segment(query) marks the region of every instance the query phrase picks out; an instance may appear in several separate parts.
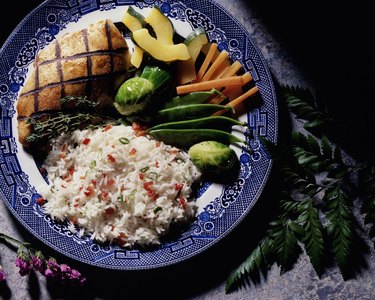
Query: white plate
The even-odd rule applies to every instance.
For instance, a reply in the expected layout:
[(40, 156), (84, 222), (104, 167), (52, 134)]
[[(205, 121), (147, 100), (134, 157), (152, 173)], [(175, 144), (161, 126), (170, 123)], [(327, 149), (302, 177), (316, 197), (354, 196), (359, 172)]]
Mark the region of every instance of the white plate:
[[(0, 154), (0, 187), (1, 198), (9, 209), (25, 228), (50, 247), (69, 257), (88, 264), (105, 268), (126, 270), (155, 268), (180, 262), (200, 253), (215, 244), (232, 230), (249, 212), (259, 197), (268, 178), (271, 167), (271, 161), (258, 142), (260, 136), (276, 143), (278, 122), (276, 96), (270, 73), (263, 58), (248, 33), (237, 20), (216, 3), (208, 0), (192, 1), (130, 1), (124, 0), (78, 1), (60, 1), (50, 0), (43, 3), (25, 18), (7, 40), (0, 52), (0, 107), (1, 113), (0, 136), (1, 141)], [(240, 176), (233, 184), (226, 186), (206, 183), (200, 191), (198, 200), (199, 214), (195, 222), (176, 240), (149, 251), (126, 250), (114, 245), (104, 246), (100, 245), (87, 238), (81, 238), (71, 233), (65, 225), (52, 221), (35, 201), (39, 196), (35, 187), (44, 182), (33, 157), (18, 143), (17, 120), (15, 105), (19, 92), (33, 68), (32, 64), (38, 51), (60, 35), (81, 29), (99, 20), (108, 18), (115, 22), (120, 21), (128, 5), (132, 5), (144, 15), (156, 4), (171, 19), (178, 33), (185, 36), (197, 27), (204, 27), (211, 41), (218, 43), (220, 50), (226, 49), (233, 60), (239, 60), (246, 71), (250, 72), (259, 91), (263, 104), (258, 108), (250, 110), (240, 118), (249, 123), (255, 137), (249, 142), (255, 151), (253, 155), (239, 151), (241, 166)]]

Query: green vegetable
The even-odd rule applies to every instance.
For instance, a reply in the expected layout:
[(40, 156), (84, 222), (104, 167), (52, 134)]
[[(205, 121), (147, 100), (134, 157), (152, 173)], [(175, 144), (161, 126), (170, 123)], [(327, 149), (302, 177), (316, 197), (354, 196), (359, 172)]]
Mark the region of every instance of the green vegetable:
[(216, 95), (222, 95), (223, 99), (226, 97), (221, 93), (221, 92), (216, 89), (212, 89), (211, 91), (194, 92), (181, 96), (177, 96), (165, 102), (163, 109), (173, 108), (176, 107), (184, 105), (197, 104), (202, 104), (208, 100), (211, 96)]
[(39, 117), (31, 117), (27, 119), (27, 124), (29, 124), (31, 128), (31, 133), (26, 139), (28, 143), (36, 143), (47, 140), (66, 132), (71, 132), (77, 129), (82, 129), (87, 128), (91, 126), (99, 126), (108, 123), (116, 123), (117, 121), (109, 118), (100, 116), (96, 114), (88, 113), (79, 113), (75, 112), (69, 113), (58, 112), (57, 114), (46, 115), (42, 115)]
[(216, 112), (223, 110), (228, 110), (233, 108), (228, 106), (213, 104), (192, 104), (190, 105), (184, 105), (177, 107), (159, 110), (158, 114), (159, 120), (166, 122), (170, 122), (182, 120), (188, 120), (210, 116)]
[[(145, 27), (147, 24), (143, 15), (135, 10), (133, 7), (129, 6), (127, 10), (127, 13), (131, 16), (137, 19), (142, 27)], [(126, 23), (125, 25), (127, 25)]]
[(207, 34), (204, 28), (197, 28), (189, 34), (186, 38), (184, 42), (188, 47), (190, 55), (191, 55), (191, 59), (195, 62), (201, 50), (202, 46), (208, 43), (208, 39)]
[(120, 114), (127, 116), (141, 112), (144, 110), (151, 100), (152, 96), (164, 85), (171, 79), (170, 73), (158, 67), (146, 66), (139, 77), (134, 77), (129, 79), (122, 84), (118, 90), (115, 99), (114, 105)]
[(62, 107), (67, 108), (71, 108), (88, 109), (92, 109), (97, 108), (97, 107), (99, 103), (91, 101), (85, 96), (66, 96), (62, 98), (61, 97), (60, 102)]
[(162, 211), (162, 207), (161, 207), (157, 206), (159, 207), (154, 208), (153, 212), (155, 213), (153, 214), (159, 213), (157, 212)]
[(140, 170), (142, 173), (144, 173), (149, 170), (150, 167), (147, 166), (143, 168)]
[(168, 45), (173, 45), (173, 41), (174, 29), (173, 25), (169, 18), (163, 14), (159, 7), (155, 6), (154, 6), (148, 14), (145, 20), (148, 24), (149, 23), (156, 35), (156, 36), (159, 41)]
[(239, 171), (240, 163), (236, 154), (232, 148), (225, 144), (215, 141), (209, 141), (200, 142), (194, 145), (189, 149), (188, 153), (193, 163), (199, 168), (205, 178), (214, 181), (231, 181), (237, 176)]
[(223, 116), (211, 116), (207, 117), (189, 120), (164, 123), (156, 125), (148, 129), (148, 131), (159, 129), (195, 129), (199, 128), (214, 129), (218, 129), (227, 131), (234, 125), (239, 125), (244, 126), (248, 125), (244, 122), (241, 122), (235, 119)]
[(119, 141), (123, 144), (129, 144), (130, 141), (128, 141), (130, 140), (124, 137), (120, 138)]
[(158, 129), (154, 130), (150, 130), (148, 133), (153, 137), (168, 144), (178, 147), (183, 148), (190, 147), (195, 144), (203, 141), (212, 140), (227, 144), (245, 143), (245, 140), (224, 131), (215, 129)]
[(146, 66), (143, 70), (142, 75), (141, 73), (141, 78), (148, 80), (154, 85), (154, 89), (158, 89), (164, 85), (165, 83), (171, 79), (171, 77), (170, 73), (156, 66)]

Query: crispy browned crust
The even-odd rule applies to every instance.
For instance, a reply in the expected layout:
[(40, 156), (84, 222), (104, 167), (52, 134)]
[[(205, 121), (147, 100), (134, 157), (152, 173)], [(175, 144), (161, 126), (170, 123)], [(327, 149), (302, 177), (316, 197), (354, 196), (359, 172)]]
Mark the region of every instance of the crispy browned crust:
[(130, 64), (127, 43), (111, 20), (101, 20), (80, 31), (66, 34), (57, 39), (39, 52), (34, 63), (34, 70), (21, 92), (17, 104), (19, 142), (27, 146), (26, 139), (30, 132), (30, 127), (26, 123), (27, 118), (38, 112), (57, 110), (62, 110), (60, 99), (66, 96), (84, 96), (93, 101), (98, 102), (101, 107), (112, 104), (114, 89), (113, 84), (126, 73)]

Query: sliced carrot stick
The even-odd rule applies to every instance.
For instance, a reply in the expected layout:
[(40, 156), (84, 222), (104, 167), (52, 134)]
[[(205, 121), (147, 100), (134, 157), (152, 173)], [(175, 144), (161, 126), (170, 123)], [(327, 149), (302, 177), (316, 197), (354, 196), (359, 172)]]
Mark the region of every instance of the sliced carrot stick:
[[(248, 98), (252, 96), (260, 90), (256, 87), (253, 87), (245, 93), (235, 99), (231, 101), (227, 104), (225, 105), (233, 107), (234, 108), (238, 105), (244, 101)], [(213, 114), (214, 115), (216, 116), (221, 115), (227, 111), (225, 110), (221, 110)]]
[[(222, 74), (224, 74), (229, 67), (230, 69), (231, 63), (229, 60), (229, 56), (227, 59), (225, 59), (213, 74), (211, 77), (211, 79), (217, 79), (222, 78)], [(232, 76), (236, 75), (237, 74), (232, 74)]]
[(220, 78), (223, 78), (233, 76), (239, 71), (242, 67), (241, 63), (239, 61), (235, 61), (221, 76)]
[(233, 76), (231, 77), (225, 78), (206, 81), (189, 84), (177, 86), (176, 90), (178, 95), (194, 92), (199, 91), (211, 90), (213, 88), (219, 89), (223, 87), (230, 86), (240, 86), (244, 83), (243, 82), (242, 76)]
[(240, 87), (239, 88), (235, 87), (228, 87), (226, 88), (222, 91), (225, 96), (231, 100), (239, 96), (243, 93), (243, 87), (252, 80), (252, 77), (249, 72), (246, 72), (246, 73), (242, 75), (243, 83), (244, 84)]
[[(248, 83), (252, 80), (252, 77), (249, 72), (247, 72), (241, 76), (243, 81), (241, 87), (233, 86), (228, 86), (226, 87), (221, 91), (224, 96), (228, 98), (232, 98), (231, 97), (235, 92), (240, 93), (241, 93), (242, 86), (243, 86)], [(220, 104), (223, 100), (224, 99), (223, 97), (218, 95), (209, 101), (210, 104)]]
[(219, 56), (218, 57), (207, 70), (201, 81), (206, 81), (210, 80), (214, 73), (221, 65), (221, 64), (225, 63), (225, 61), (228, 57), (228, 52), (224, 50), (219, 54)]
[(212, 43), (206, 56), (197, 74), (196, 82), (199, 82), (203, 77), (208, 68), (210, 63), (211, 63), (212, 59), (213, 58), (218, 46), (216, 43)]

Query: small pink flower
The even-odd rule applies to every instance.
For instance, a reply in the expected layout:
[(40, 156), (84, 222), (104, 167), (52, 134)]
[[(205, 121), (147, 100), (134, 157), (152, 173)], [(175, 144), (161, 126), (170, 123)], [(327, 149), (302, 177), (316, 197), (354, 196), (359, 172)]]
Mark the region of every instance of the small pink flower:
[(16, 260), (15, 264), (19, 269), (19, 274), (22, 276), (28, 275), (30, 273), (31, 267), (28, 261), (27, 261), (20, 257), (17, 257)]
[(86, 282), (86, 278), (77, 270), (76, 269), (72, 269), (70, 276), (70, 280), (81, 285), (82, 285)]
[(68, 280), (70, 279), (70, 275), (72, 271), (72, 270), (69, 266), (65, 264), (61, 264), (60, 266), (61, 274), (61, 278), (63, 281)]
[(30, 265), (36, 270), (42, 274), (44, 274), (45, 270), (45, 267), (44, 262), (40, 257), (34, 256), (30, 259)]
[(60, 266), (56, 261), (55, 259), (51, 258), (47, 261), (47, 267), (45, 270), (44, 274), (47, 278), (51, 278), (52, 279), (60, 276)]

